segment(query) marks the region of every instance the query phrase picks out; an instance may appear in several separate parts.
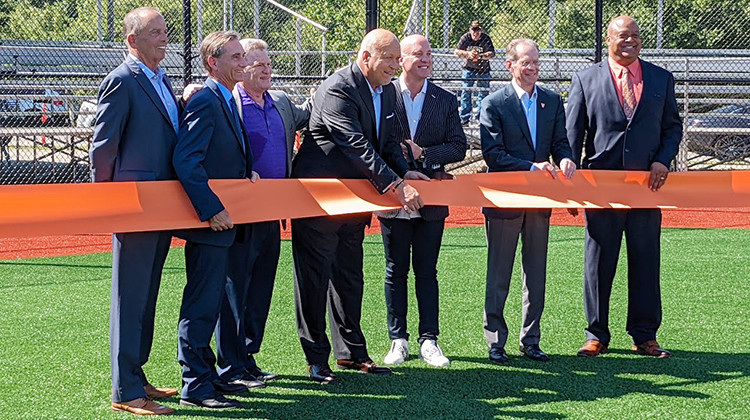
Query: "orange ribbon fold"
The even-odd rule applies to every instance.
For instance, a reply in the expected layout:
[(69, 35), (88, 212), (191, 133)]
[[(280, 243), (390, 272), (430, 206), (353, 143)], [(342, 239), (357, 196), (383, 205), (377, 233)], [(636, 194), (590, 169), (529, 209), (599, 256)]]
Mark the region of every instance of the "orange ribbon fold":
[[(454, 180), (432, 181), (406, 181), (419, 191), (426, 205), (477, 206), (517, 208), (684, 208), (707, 207), (750, 207), (750, 171), (692, 172), (671, 173), (665, 185), (657, 193), (647, 189), (649, 172), (580, 170), (571, 180), (553, 179), (543, 172), (513, 172), (461, 175)], [(154, 182), (124, 182), (85, 184), (16, 185), (0, 186), (0, 237), (17, 237), (164, 230), (208, 226), (200, 221), (178, 181), (158, 181)], [(400, 205), (393, 193), (379, 195), (367, 180), (309, 179), (262, 179), (255, 183), (243, 180), (213, 180), (209, 183), (236, 223), (241, 223), (365, 212), (396, 208)]]

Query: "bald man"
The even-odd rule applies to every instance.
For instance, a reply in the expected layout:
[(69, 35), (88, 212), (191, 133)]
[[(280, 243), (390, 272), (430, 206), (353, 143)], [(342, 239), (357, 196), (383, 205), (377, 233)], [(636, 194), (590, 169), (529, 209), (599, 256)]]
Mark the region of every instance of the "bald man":
[[(385, 293), (388, 333), (392, 341), (390, 350), (384, 359), (384, 364), (400, 364), (409, 356), (407, 324), (407, 281), (412, 259), (415, 278), (415, 293), (418, 304), (419, 320), (418, 329), (419, 357), (431, 366), (444, 367), (450, 363), (437, 343), (439, 331), (439, 306), (437, 266), (445, 219), (448, 215), (448, 206), (428, 206), (410, 214), (402, 209), (378, 212), (384, 247), (386, 264), (385, 275)], [(456, 96), (428, 80), (433, 64), (430, 44), (423, 35), (411, 35), (402, 40), (400, 62), (404, 72), (393, 84), (397, 91), (394, 129), (410, 167), (434, 178), (453, 178), (444, 171), (444, 165), (464, 159), (466, 148), (466, 138), (460, 123)]]
[[(668, 71), (640, 59), (641, 41), (640, 28), (630, 16), (618, 16), (609, 23), (607, 34), (609, 58), (576, 74), (572, 78), (567, 110), (567, 133), (575, 161), (582, 169), (605, 170), (631, 170), (650, 171), (650, 180), (642, 193), (647, 194), (657, 193), (667, 180), (670, 164), (675, 157), (682, 137), (682, 126), (676, 102), (673, 75)], [(628, 304), (626, 329), (633, 341), (633, 350), (640, 354), (662, 358), (670, 357), (670, 353), (660, 347), (656, 340), (656, 333), (662, 321), (660, 290), (660, 243), (661, 213), (659, 209), (586, 210), (584, 293), (584, 307), (588, 323), (585, 344), (578, 352), (579, 357), (593, 357), (607, 352), (611, 336), (608, 324), (609, 301), (624, 232), (626, 238), (628, 263)]]
[[(399, 67), (400, 47), (397, 38), (388, 30), (376, 29), (366, 35), (361, 44), (356, 62), (332, 75), (322, 83), (315, 95), (307, 132), (293, 163), (292, 178), (344, 178), (367, 179), (380, 194), (393, 194), (407, 212), (417, 211), (423, 205), (421, 197), (404, 179), (429, 179), (419, 172), (410, 171), (393, 131), (396, 92), (390, 82)], [(391, 374), (390, 369), (377, 366), (369, 356), (360, 323), (363, 288), (363, 249), (364, 229), (371, 219), (371, 213), (292, 220), (292, 244), (295, 267), (295, 294), (298, 332), (308, 365), (308, 377), (322, 384), (334, 384), (338, 382), (328, 363), (331, 347), (326, 332), (326, 304), (330, 307), (331, 332), (338, 368), (358, 370), (370, 374)]]

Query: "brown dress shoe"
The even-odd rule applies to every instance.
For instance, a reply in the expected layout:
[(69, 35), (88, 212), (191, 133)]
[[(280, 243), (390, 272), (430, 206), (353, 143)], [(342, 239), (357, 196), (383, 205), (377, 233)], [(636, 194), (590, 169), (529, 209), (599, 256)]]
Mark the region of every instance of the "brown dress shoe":
[(177, 389), (167, 388), (157, 388), (150, 384), (147, 384), (144, 389), (148, 398), (153, 399), (162, 399), (174, 396), (178, 393)]
[(392, 374), (391, 369), (385, 367), (377, 366), (371, 359), (367, 358), (368, 359), (359, 360), (355, 361), (342, 359), (343, 360), (337, 360), (337, 364), (338, 368), (342, 369), (353, 370), (358, 370), (365, 373), (380, 375), (388, 375)]
[(648, 341), (632, 346), (632, 350), (638, 352), (638, 354), (651, 356), (659, 358), (667, 358), (671, 357), (671, 353), (668, 351), (661, 348), (660, 347), (656, 340), (648, 340)]
[(139, 415), (169, 415), (174, 414), (174, 410), (170, 408), (161, 405), (147, 398), (139, 398), (137, 399), (125, 402), (112, 402), (111, 405), (112, 411), (125, 411)]
[(594, 357), (608, 352), (608, 347), (601, 342), (597, 340), (587, 340), (583, 347), (579, 349), (577, 353), (578, 357)]

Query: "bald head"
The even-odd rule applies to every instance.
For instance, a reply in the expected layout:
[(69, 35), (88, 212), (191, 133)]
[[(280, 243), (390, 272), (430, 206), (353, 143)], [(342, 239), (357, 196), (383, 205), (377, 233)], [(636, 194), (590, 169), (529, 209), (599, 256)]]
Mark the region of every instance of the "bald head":
[(366, 35), (362, 41), (358, 54), (357, 61), (365, 76), (373, 89), (375, 89), (388, 83), (392, 79), (399, 67), (400, 47), (398, 40), (394, 34), (387, 30), (383, 29), (374, 29)]
[(128, 50), (145, 65), (155, 72), (160, 62), (164, 59), (168, 42), (166, 22), (162, 15), (156, 9), (148, 7), (133, 9), (123, 18), (123, 32)]
[(640, 52), (642, 43), (638, 24), (630, 16), (622, 15), (614, 18), (608, 25), (606, 41), (608, 46), (609, 57), (619, 64), (626, 66), (637, 60)]
[(421, 35), (410, 35), (402, 40), (400, 45), (401, 51), (401, 56), (400, 63), (408, 86), (412, 83), (416, 83), (415, 87), (421, 88), (422, 84), (430, 75), (433, 63), (431, 53), (431, 48), (427, 39)]

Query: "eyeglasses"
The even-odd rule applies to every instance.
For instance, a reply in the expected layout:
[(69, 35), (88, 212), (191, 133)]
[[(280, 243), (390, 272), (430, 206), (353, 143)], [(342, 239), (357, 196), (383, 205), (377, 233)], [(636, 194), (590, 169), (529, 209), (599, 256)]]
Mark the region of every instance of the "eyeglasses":
[(472, 31), (482, 31), (482, 28), (478, 27), (474, 27), (469, 29)]

